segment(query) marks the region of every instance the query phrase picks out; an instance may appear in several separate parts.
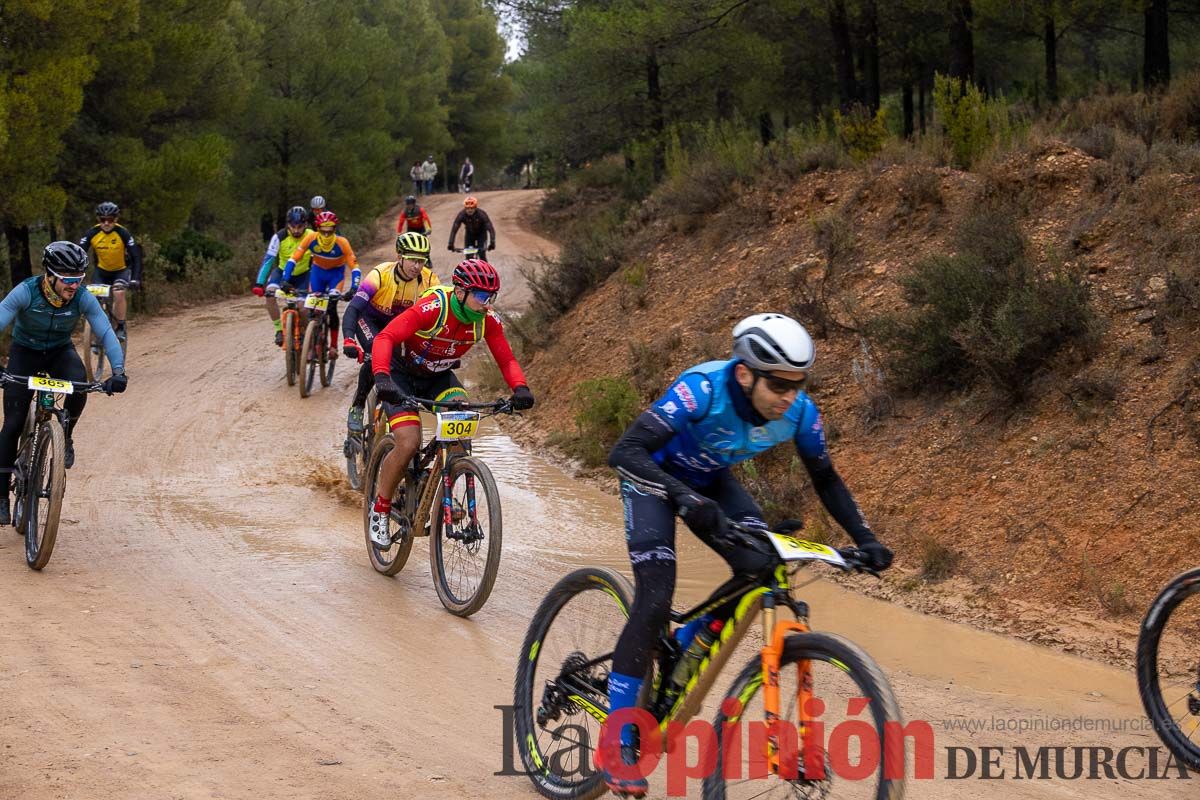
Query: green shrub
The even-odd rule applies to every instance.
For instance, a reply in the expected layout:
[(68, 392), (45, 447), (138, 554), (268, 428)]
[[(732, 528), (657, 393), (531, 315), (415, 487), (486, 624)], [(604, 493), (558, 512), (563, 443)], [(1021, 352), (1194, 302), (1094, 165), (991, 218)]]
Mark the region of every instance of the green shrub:
[(865, 106), (855, 105), (844, 115), (838, 111), (833, 112), (834, 125), (838, 138), (844, 149), (855, 162), (863, 162), (881, 151), (888, 136), (886, 111), (881, 108), (873, 115)]
[(223, 259), (209, 258), (188, 254), (181, 267), (164, 257), (158, 244), (148, 236), (138, 236), (143, 250), (143, 285), (133, 296), (133, 308), (140, 313), (153, 313), (168, 307), (206, 302), (249, 290), (252, 272), (262, 257), (262, 241), (255, 234), (249, 232), (234, 240), (227, 249), (230, 255)]
[(921, 567), (920, 574), (923, 579), (935, 582), (951, 577), (958, 569), (961, 562), (961, 554), (929, 535), (924, 535), (919, 542), (919, 547)]
[(957, 232), (958, 252), (952, 256), (938, 255), (920, 261), (902, 283), (909, 309), (876, 317), (868, 327), (877, 347), (890, 352), (891, 376), (901, 390), (959, 388), (978, 383), (989, 385), (1015, 400), (1023, 397), (1037, 371), (1068, 343), (1084, 340), (1092, 329), (1094, 317), (1088, 301), (1086, 284), (1062, 268), (1040, 275), (1027, 258), (1024, 241), (1011, 210), (984, 203), (964, 220)]
[(996, 144), (1010, 144), (1016, 132), (1007, 103), (1002, 98), (988, 100), (974, 84), (938, 74), (935, 78), (933, 98), (936, 111), (947, 136), (956, 165), (964, 169), (970, 168)]
[(639, 401), (633, 385), (626, 378), (602, 377), (585, 381), (576, 386), (573, 397), (577, 410), (575, 416), (577, 430), (574, 445), (570, 449), (590, 467), (600, 466), (606, 462), (609, 450), (639, 412)]
[(227, 261), (232, 255), (231, 249), (223, 242), (191, 228), (183, 230), (179, 235), (163, 244), (160, 253), (162, 257), (178, 267), (183, 267), (188, 257), (211, 261)]
[(624, 251), (625, 238), (620, 232), (622, 207), (611, 207), (582, 220), (566, 232), (558, 259), (541, 259), (535, 267), (522, 269), (533, 296), (529, 313), (541, 323), (548, 324), (566, 312), (585, 292), (601, 283), (619, 268)]
[(1168, 90), (1161, 99), (1162, 130), (1169, 136), (1180, 141), (1200, 141), (1200, 72), (1193, 72), (1172, 81)]

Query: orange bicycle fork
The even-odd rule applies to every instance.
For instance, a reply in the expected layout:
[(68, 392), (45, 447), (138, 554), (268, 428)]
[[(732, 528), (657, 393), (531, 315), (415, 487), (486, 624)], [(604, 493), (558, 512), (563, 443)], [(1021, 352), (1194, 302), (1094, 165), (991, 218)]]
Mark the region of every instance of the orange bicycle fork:
[[(786, 639), (791, 633), (806, 633), (810, 631), (807, 621), (807, 606), (803, 603), (797, 604), (800, 612), (796, 621), (776, 620), (776, 597), (768, 592), (763, 598), (763, 628), (765, 645), (761, 651), (764, 713), (767, 730), (765, 755), (768, 774), (781, 775), (779, 730), (783, 722), (780, 715), (780, 688), (779, 683), (780, 663)], [(813, 684), (810, 661), (805, 659), (798, 661), (797, 704), (798, 717), (796, 770), (801, 770), (802, 764), (800, 757), (810, 731), (810, 712), (813, 695)]]

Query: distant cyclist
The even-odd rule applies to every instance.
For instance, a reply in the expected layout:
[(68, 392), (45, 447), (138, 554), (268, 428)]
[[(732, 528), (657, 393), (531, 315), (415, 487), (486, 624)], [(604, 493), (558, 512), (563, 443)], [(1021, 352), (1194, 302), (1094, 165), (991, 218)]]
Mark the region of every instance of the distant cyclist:
[(314, 195), (310, 201), (310, 210), (308, 213), (307, 226), (315, 230), (316, 224), (316, 218), (318, 214), (326, 210), (326, 201), (324, 197), (320, 195)]
[(126, 340), (126, 316), (127, 310), (126, 287), (140, 284), (142, 277), (142, 264), (141, 253), (131, 233), (117, 222), (120, 210), (115, 203), (106, 201), (99, 204), (95, 210), (98, 222), (84, 234), (79, 243), (82, 248), (95, 254), (94, 282), (112, 287), (112, 313), (116, 323), (116, 334), (121, 343)]
[(500, 288), (500, 277), (492, 265), (474, 258), (460, 262), (453, 272), (453, 286), (439, 286), (429, 291), (417, 304), (399, 315), (376, 337), (372, 349), (372, 366), (378, 398), (395, 408), (388, 421), (396, 445), (381, 464), (377, 493), (369, 517), (369, 534), (374, 542), (384, 548), (390, 544), (387, 522), (393, 494), (406, 467), (420, 447), (421, 430), (418, 408), (408, 397), (419, 397), (442, 401), (465, 400), (466, 392), (453, 370), (477, 342), (484, 339), (513, 395), (513, 408), (522, 409), (532, 407), (535, 401), (504, 333), (502, 323), (491, 308)]
[(328, 308), (331, 336), (329, 356), (333, 360), (337, 355), (336, 339), (338, 326), (337, 302), (347, 266), (351, 268), (351, 292), (357, 289), (361, 275), (353, 249), (345, 237), (337, 234), (338, 217), (333, 212), (324, 211), (316, 215), (316, 231), (308, 231), (288, 259), (283, 270), (281, 286), (285, 291), (294, 291), (296, 287), (292, 282), (296, 269), (307, 253), (311, 255), (308, 292), (313, 293), (329, 293), (331, 298)]
[(426, 237), (431, 236), (432, 230), (431, 221), (425, 209), (418, 204), (416, 196), (410, 195), (405, 198), (405, 205), (397, 221), (396, 233), (416, 232)]
[[(283, 272), (281, 260), (298, 248), (305, 235), (313, 232), (305, 226), (308, 213), (302, 206), (294, 206), (287, 212), (285, 228), (275, 233), (269, 242), (252, 291), (256, 296), (265, 297), (265, 303), (269, 316), (273, 323), (275, 345), (282, 346), (283, 342), (282, 321), (275, 293), (280, 288)], [(307, 290), (310, 264), (312, 256), (310, 252), (305, 252), (296, 265), (291, 277), (292, 285), (302, 292)]]
[[(420, 233), (408, 232), (397, 236), (395, 244), (398, 260), (377, 265), (365, 276), (345, 310), (342, 328), (344, 338), (343, 351), (347, 356), (361, 360), (363, 353), (370, 353), (375, 337), (398, 315), (412, 306), (426, 292), (439, 284), (438, 278), (428, 266), (429, 240)], [(357, 388), (348, 413), (347, 427), (350, 432), (361, 432), (364, 428), (364, 405), (373, 380), (370, 363), (362, 363)], [(386, 402), (383, 407), (389, 418), (401, 410)]]
[[(85, 368), (70, 337), (80, 317), (84, 315), (102, 342), (113, 372), (103, 383), (106, 392), (123, 392), (128, 384), (124, 369), (124, 354), (103, 308), (91, 293), (79, 291), (88, 267), (88, 256), (84, 249), (72, 242), (60, 241), (47, 245), (40, 259), (46, 274), (31, 277), (16, 285), (0, 303), (0, 331), (13, 327), (6, 372), (18, 375), (34, 375), (45, 373), (58, 380), (86, 381)], [(3, 390), (4, 421), (0, 434), (0, 524), (12, 524), (8, 492), (20, 434), (25, 424), (32, 396), (30, 389), (6, 384)], [(65, 467), (70, 468), (74, 462), (73, 434), (87, 399), (87, 393), (73, 392), (64, 400), (69, 422), (66, 431)]]
[[(455, 239), (460, 226), (464, 228), (464, 248), (473, 246), (478, 248), (477, 258), (484, 260), (487, 253), (496, 248), (496, 234), (492, 223), (486, 212), (479, 208), (477, 199), (473, 196), (468, 196), (463, 203), (464, 207), (455, 218), (449, 237), (448, 250), (454, 251)], [(489, 234), (491, 239), (489, 244), (488, 238)]]

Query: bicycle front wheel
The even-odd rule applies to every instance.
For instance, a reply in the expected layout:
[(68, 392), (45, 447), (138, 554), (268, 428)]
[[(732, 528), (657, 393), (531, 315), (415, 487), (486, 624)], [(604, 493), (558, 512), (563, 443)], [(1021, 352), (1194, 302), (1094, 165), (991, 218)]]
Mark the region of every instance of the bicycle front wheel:
[(1160, 738), (1175, 756), (1191, 770), (1200, 771), (1200, 660), (1197, 643), (1200, 632), (1200, 599), (1190, 600), (1200, 593), (1200, 567), (1178, 575), (1158, 595), (1143, 620), (1138, 641), (1136, 660), (1137, 681), (1142, 703)]
[(303, 399), (311, 394), (319, 363), (318, 343), (321, 337), (318, 325), (311, 321), (306, 328), (301, 349), (299, 364), (300, 394)]
[[(438, 595), (445, 608), (455, 615), (466, 617), (475, 613), (485, 604), (493, 588), (499, 566), (502, 541), (502, 517), (498, 490), (489, 468), (483, 462), (468, 456), (461, 456), (451, 461), (449, 498), (442, 492), (442, 503), (432, 510), (430, 553), (431, 570)], [(446, 524), (448, 500), (450, 524)]]
[(392, 543), (388, 548), (380, 548), (371, 538), (369, 528), (369, 517), (378, 492), (379, 473), (385, 458), (394, 448), (394, 439), (390, 434), (380, 439), (372, 452), (366, 474), (366, 484), (364, 488), (364, 508), (363, 513), (364, 535), (371, 564), (376, 571), (387, 576), (394, 576), (404, 567), (410, 554), (414, 538), (407, 512), (409, 504), (407, 500), (409, 494), (416, 491), (411, 471), (406, 469), (404, 475), (392, 497), (392, 510), (389, 520), (389, 527)]
[(558, 800), (590, 800), (607, 791), (593, 760), (599, 741), (601, 724), (592, 714), (595, 709), (606, 716), (608, 708), (607, 686), (613, 650), (627, 620), (634, 593), (628, 580), (610, 569), (589, 567), (574, 571), (554, 585), (533, 614), (519, 656), (514, 682), (514, 723), (517, 745), (523, 768), (541, 795)]
[(26, 484), (25, 526), (26, 559), (29, 567), (40, 571), (49, 561), (55, 544), (65, 486), (65, 435), (61, 425), (55, 416), (43, 424), (38, 451), (34, 455)]
[[(728, 798), (862, 798), (866, 800), (903, 800), (904, 742), (897, 734), (904, 721), (890, 685), (879, 666), (862, 649), (842, 637), (821, 633), (807, 633), (787, 637), (780, 661), (780, 775), (766, 775), (763, 747), (766, 719), (762, 698), (762, 656), (753, 658), (733, 682), (714, 721), (716, 764), (703, 783), (704, 800), (724, 800)], [(806, 709), (805, 721), (818, 720), (824, 735), (818, 738), (817, 769), (804, 773), (814, 753), (805, 754), (799, 736), (801, 709), (796, 707), (800, 681), (809, 688), (819, 707)], [(847, 720), (869, 723), (875, 732), (875, 742), (866, 743), (860, 735), (841, 737), (835, 730)], [(865, 708), (860, 708), (862, 697), (868, 701)], [(731, 736), (727, 751), (726, 736)]]
[(320, 382), (323, 387), (328, 387), (331, 382), (336, 363), (330, 340), (330, 331), (328, 317), (323, 315), (320, 327), (319, 339), (317, 346), (319, 357), (320, 368), (319, 372)]
[(82, 338), (83, 356), (86, 378), (89, 382), (99, 380), (103, 369), (104, 349), (102, 341), (97, 336), (89, 322), (85, 319)]
[(283, 347), (285, 358), (285, 365), (286, 377), (288, 386), (295, 386), (298, 371), (297, 358), (298, 354), (295, 342), (297, 334), (296, 329), (296, 312), (284, 312), (283, 319)]

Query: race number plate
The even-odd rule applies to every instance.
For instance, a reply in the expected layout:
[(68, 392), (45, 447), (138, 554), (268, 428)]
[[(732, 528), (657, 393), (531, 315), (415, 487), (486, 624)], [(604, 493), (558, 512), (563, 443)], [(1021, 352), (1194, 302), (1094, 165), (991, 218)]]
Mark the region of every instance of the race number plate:
[(464, 411), (437, 412), (437, 439), (443, 441), (452, 441), (472, 438), (477, 430), (480, 415), (476, 412)]
[(308, 295), (305, 301), (305, 308), (323, 311), (327, 309), (328, 303), (328, 298), (326, 297), (314, 295)]
[(73, 393), (73, 386), (71, 382), (35, 376), (30, 376), (28, 383), (28, 388), (32, 390), (45, 391), (56, 393), (69, 394)]
[(91, 284), (87, 286), (87, 290), (93, 295), (99, 298), (109, 297), (111, 293), (111, 286), (103, 284)]
[(768, 536), (781, 558), (785, 561), (798, 561), (815, 560), (827, 562), (838, 566), (845, 567), (846, 563), (842, 556), (833, 548), (823, 544), (799, 539), (788, 535), (768, 532)]

